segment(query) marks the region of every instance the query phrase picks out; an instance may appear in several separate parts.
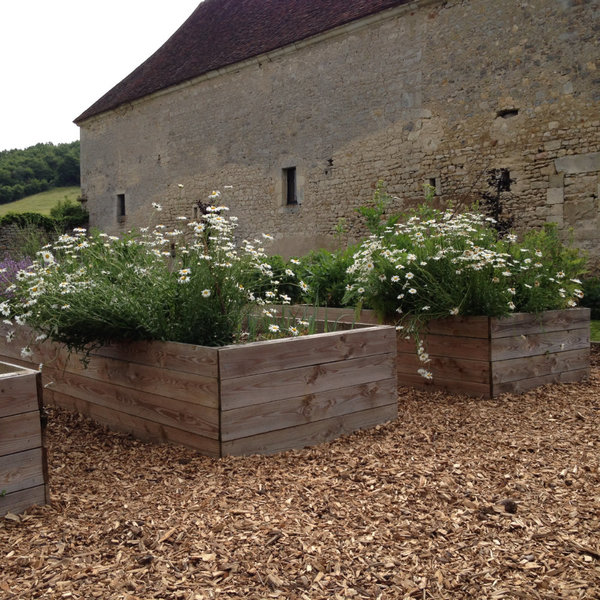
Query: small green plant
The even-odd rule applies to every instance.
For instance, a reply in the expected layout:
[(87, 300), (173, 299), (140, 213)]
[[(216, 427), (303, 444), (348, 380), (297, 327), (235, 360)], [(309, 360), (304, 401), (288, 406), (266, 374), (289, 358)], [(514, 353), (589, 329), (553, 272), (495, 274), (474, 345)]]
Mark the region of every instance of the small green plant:
[(321, 306), (345, 306), (344, 298), (347, 286), (351, 280), (347, 272), (352, 263), (356, 247), (351, 247), (331, 252), (324, 249), (312, 251), (302, 259), (299, 274), (303, 280), (308, 284), (308, 288), (303, 297), (304, 302)]
[(0, 490), (0, 498), (3, 497), (5, 497), (7, 495), (7, 491), (4, 489), (2, 490)]
[(376, 185), (371, 205), (358, 207), (355, 211), (365, 218), (367, 228), (373, 234), (380, 235), (395, 224), (399, 219), (399, 215), (390, 215), (385, 218), (392, 200), (391, 196), (386, 193), (384, 189), (384, 182), (379, 180)]

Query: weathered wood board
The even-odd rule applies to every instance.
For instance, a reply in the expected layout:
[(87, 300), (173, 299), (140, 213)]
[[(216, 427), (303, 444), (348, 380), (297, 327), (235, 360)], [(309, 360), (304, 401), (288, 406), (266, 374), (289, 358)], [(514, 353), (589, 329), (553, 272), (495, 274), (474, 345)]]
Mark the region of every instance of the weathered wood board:
[[(538, 386), (550, 383), (579, 381), (589, 376), (590, 312), (586, 307), (565, 310), (549, 311), (538, 314), (519, 313), (505, 318), (471, 317), (457, 317), (431, 322), (422, 338), (431, 361), (425, 365), (420, 363), (416, 355), (415, 341), (398, 335), (398, 384), (484, 397), (494, 397), (504, 393), (521, 393)], [(433, 373), (433, 380), (426, 380), (415, 373), (422, 366)]]
[[(107, 346), (94, 351), (85, 366), (78, 357), (51, 343), (27, 344), (27, 335), (19, 333), (10, 347), (0, 342), (0, 356), (9, 356), (18, 364), (42, 363), (46, 401), (82, 413), (111, 428), (149, 440), (182, 444), (212, 456), (257, 452), (266, 453), (322, 442), (344, 433), (391, 419), (397, 414), (395, 328), (386, 326), (365, 326), (354, 329), (215, 348), (165, 342), (140, 342)], [(28, 344), (34, 354), (24, 360), (19, 351)]]
[(18, 513), (35, 504), (44, 504), (47, 500), (47, 470), (40, 411), (41, 406), (39, 373), (13, 364), (0, 363), (0, 516), (10, 513)]

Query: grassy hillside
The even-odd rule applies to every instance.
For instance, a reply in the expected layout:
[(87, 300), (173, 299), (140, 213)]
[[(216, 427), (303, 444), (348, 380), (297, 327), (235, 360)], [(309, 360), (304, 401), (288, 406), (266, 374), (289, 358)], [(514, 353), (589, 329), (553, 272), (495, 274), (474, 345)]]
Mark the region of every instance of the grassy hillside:
[(4, 204), (0, 204), (0, 217), (9, 212), (15, 212), (19, 213), (28, 212), (34, 212), (46, 215), (50, 215), (50, 209), (56, 205), (58, 201), (62, 201), (66, 199), (76, 201), (80, 193), (80, 187), (59, 187), (43, 192), (12, 202)]

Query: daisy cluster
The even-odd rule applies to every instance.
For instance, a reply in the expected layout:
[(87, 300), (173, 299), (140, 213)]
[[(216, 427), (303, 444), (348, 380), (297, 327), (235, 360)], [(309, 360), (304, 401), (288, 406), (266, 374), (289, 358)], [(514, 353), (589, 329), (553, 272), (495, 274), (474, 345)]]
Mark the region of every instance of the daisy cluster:
[[(268, 309), (269, 305), (290, 303), (290, 297), (279, 291), (278, 284), (269, 265), (263, 244), (272, 238), (267, 235), (237, 244), (235, 239), (236, 217), (227, 215), (228, 207), (217, 204), (221, 194), (214, 192), (209, 198), (212, 203), (197, 220), (177, 217), (175, 228), (160, 223), (128, 233), (120, 237), (77, 229), (43, 248), (32, 263), (17, 272), (12, 283), (4, 290), (0, 289), (0, 313), (6, 321), (17, 325), (26, 324), (33, 329), (76, 350), (120, 339), (157, 339), (209, 345), (223, 345), (234, 341), (248, 315), (259, 307), (267, 312), (260, 317), (269, 321), (265, 326), (269, 332), (294, 336), (301, 333), (296, 324), (283, 328), (275, 324), (276, 314)], [(153, 207), (158, 217), (164, 210), (156, 202)]]
[[(359, 246), (347, 271), (352, 280), (347, 286), (345, 300), (372, 307), (389, 322), (395, 322), (399, 328), (415, 335), (429, 319), (463, 315), (505, 316), (515, 311), (532, 312), (576, 306), (583, 294), (579, 277), (584, 261), (576, 252), (562, 245), (554, 228), (531, 232), (519, 243), (515, 234), (500, 240), (490, 224), (492, 220), (476, 213), (456, 214), (450, 211), (438, 211), (428, 208), (417, 211), (406, 221), (387, 228), (382, 234), (370, 236)], [(425, 364), (428, 357), (420, 344), (419, 356)], [(432, 375), (424, 368), (419, 371), (425, 378)]]

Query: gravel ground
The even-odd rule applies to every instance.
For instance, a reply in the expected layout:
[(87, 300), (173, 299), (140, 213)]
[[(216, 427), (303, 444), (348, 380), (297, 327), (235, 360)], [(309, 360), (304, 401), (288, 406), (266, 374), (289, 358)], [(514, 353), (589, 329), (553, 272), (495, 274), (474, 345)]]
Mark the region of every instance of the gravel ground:
[(275, 598), (313, 600), (325, 599), (600, 598), (600, 353), (594, 348), (592, 376), (586, 383), (548, 386), (520, 396), (508, 395), (488, 401), (401, 389), (398, 420), (317, 447), (270, 456), (211, 459), (182, 448), (147, 444), (106, 430), (85, 419), (60, 410), (51, 410), (48, 431), (51, 504), (0, 520), (0, 599), (58, 598), (109, 600)]

